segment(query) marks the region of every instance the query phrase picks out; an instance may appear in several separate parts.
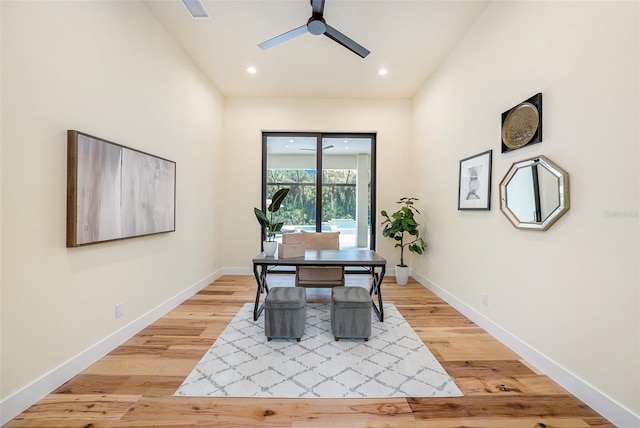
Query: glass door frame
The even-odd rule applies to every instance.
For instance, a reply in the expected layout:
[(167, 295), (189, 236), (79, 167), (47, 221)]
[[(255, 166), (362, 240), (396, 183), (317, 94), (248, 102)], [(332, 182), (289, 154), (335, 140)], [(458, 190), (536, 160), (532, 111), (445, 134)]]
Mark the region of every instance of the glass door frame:
[[(266, 213), (268, 160), (268, 137), (316, 137), (316, 153), (322, 153), (323, 138), (342, 138), (346, 139), (353, 138), (369, 139), (371, 143), (370, 158), (370, 213), (369, 248), (375, 251), (376, 245), (376, 196), (377, 192), (376, 155), (376, 132), (371, 132), (367, 133), (361, 132), (299, 132), (285, 131), (281, 132), (273, 131), (262, 131), (262, 167), (261, 190), (261, 209)], [(316, 156), (316, 231), (321, 233), (322, 223), (323, 202), (322, 200), (323, 156)], [(261, 240), (264, 240), (264, 231), (261, 231)]]

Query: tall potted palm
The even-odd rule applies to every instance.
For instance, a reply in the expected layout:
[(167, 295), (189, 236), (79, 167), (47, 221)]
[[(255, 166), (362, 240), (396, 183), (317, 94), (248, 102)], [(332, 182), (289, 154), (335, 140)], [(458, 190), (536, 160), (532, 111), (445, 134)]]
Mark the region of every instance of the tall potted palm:
[(276, 235), (283, 227), (283, 222), (274, 222), (273, 216), (280, 208), (283, 201), (287, 195), (290, 189), (286, 188), (281, 188), (272, 197), (271, 202), (267, 208), (267, 214), (258, 208), (254, 208), (255, 215), (260, 225), (265, 230), (266, 239), (263, 243), (263, 246), (266, 256), (273, 256), (277, 248), (277, 243), (274, 239)]
[(413, 202), (419, 200), (415, 198), (402, 197), (397, 203), (402, 205), (400, 209), (390, 215), (384, 210), (380, 211), (384, 221), (380, 224), (384, 226), (382, 232), (383, 236), (393, 239), (396, 247), (400, 248), (400, 262), (396, 267), (396, 282), (400, 285), (406, 285), (409, 274), (409, 268), (404, 261), (404, 251), (406, 247), (411, 252), (422, 255), (426, 247), (426, 243), (420, 235), (418, 228), (420, 225), (416, 222), (415, 215), (420, 214)]

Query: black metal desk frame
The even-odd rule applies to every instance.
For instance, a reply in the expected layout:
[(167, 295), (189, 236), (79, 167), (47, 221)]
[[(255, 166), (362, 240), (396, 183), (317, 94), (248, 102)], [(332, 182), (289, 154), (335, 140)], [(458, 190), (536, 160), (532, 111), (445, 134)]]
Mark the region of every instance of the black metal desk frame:
[(382, 299), (381, 286), (386, 270), (386, 260), (372, 250), (360, 249), (354, 250), (305, 250), (305, 257), (289, 258), (267, 257), (263, 252), (253, 259), (253, 270), (257, 285), (257, 289), (254, 310), (254, 321), (258, 319), (264, 308), (264, 302), (260, 302), (261, 293), (268, 294), (267, 275), (271, 268), (279, 266), (330, 266), (347, 267), (351, 266), (362, 267), (368, 270), (372, 278), (371, 286), (369, 292), (371, 296), (377, 295), (378, 305), (372, 298), (372, 307), (380, 321), (384, 321), (383, 303)]

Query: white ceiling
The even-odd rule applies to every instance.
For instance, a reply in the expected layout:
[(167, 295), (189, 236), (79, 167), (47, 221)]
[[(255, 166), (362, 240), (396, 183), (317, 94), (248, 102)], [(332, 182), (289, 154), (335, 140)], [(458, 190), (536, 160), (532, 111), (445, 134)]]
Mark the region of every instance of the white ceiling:
[[(426, 0), (325, 0), (324, 15), (326, 22), (372, 52), (364, 59), (325, 36), (315, 36), (307, 33), (265, 51), (259, 49), (258, 44), (306, 23), (311, 14), (310, 0), (202, 0), (211, 18), (193, 19), (180, 0), (146, 0), (145, 4), (161, 23), (224, 96), (237, 97), (407, 98), (414, 95), (472, 25), (490, 1)], [(245, 71), (248, 66), (256, 67), (258, 73), (251, 75)], [(377, 75), (380, 68), (389, 69), (386, 76)]]

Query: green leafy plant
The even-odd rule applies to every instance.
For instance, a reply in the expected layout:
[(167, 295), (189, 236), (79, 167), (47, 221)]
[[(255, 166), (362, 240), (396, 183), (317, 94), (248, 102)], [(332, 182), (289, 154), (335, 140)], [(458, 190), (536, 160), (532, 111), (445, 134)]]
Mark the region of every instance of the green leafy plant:
[(411, 252), (422, 255), (426, 247), (426, 242), (420, 237), (419, 226), (415, 219), (415, 214), (420, 214), (413, 204), (419, 199), (415, 198), (411, 198), (403, 197), (396, 203), (404, 205), (398, 210), (390, 215), (383, 209), (380, 214), (386, 219), (380, 224), (384, 227), (382, 232), (383, 236), (394, 239), (396, 242), (395, 247), (400, 247), (400, 262), (399, 266), (407, 266), (404, 262), (404, 251), (405, 247)]
[(283, 201), (287, 195), (290, 189), (286, 188), (281, 188), (273, 196), (270, 204), (267, 209), (268, 214), (257, 208), (254, 208), (255, 215), (260, 225), (265, 231), (267, 241), (273, 241), (275, 236), (282, 228), (284, 223), (282, 222), (273, 222), (273, 214), (279, 210)]

